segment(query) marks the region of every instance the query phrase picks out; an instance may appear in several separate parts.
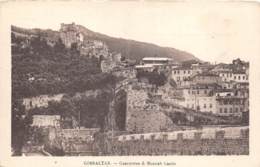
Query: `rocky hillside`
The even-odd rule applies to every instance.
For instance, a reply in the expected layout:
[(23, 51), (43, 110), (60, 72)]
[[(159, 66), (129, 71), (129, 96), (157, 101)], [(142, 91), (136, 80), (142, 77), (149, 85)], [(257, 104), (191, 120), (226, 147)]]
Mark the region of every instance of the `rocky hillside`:
[(13, 33), (11, 41), (12, 45), (12, 99), (36, 96), (38, 95), (45, 94), (72, 93), (84, 91), (90, 89), (94, 89), (103, 88), (113, 83), (113, 76), (108, 74), (102, 73), (99, 66), (99, 61), (95, 58), (91, 58), (78, 55), (77, 51), (70, 49), (66, 49), (59, 39), (53, 46), (48, 45), (48, 39), (36, 36), (30, 37), (26, 35), (22, 36), (21, 34)]
[[(89, 39), (93, 39), (98, 40), (105, 42), (108, 46), (111, 52), (118, 52), (122, 53), (123, 56), (130, 59), (134, 59), (138, 61), (144, 57), (158, 56), (163, 57), (170, 57), (179, 62), (189, 60), (194, 60), (192, 59), (199, 60), (195, 56), (189, 53), (174, 48), (166, 47), (161, 47), (157, 45), (149, 43), (141, 42), (127, 39), (111, 37), (110, 36), (95, 32), (88, 29), (83, 26), (79, 25), (77, 25), (79, 28), (82, 34)], [(49, 30), (33, 29), (27, 29), (21, 28), (14, 26), (12, 26), (12, 32), (13, 32), (30, 35), (39, 35), (44, 36), (48, 38), (55, 38), (52, 40), (57, 40), (59, 36), (59, 32), (48, 29)]]

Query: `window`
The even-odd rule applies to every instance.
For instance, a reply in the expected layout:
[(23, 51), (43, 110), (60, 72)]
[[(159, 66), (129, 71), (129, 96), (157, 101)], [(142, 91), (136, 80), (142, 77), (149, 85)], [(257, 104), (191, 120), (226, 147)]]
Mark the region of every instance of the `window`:
[(236, 112), (238, 112), (238, 107), (237, 109), (236, 107), (234, 112), (238, 113)]
[(204, 108), (206, 108), (206, 104), (204, 104)]
[(224, 113), (227, 113), (227, 108), (224, 108)]
[(190, 74), (190, 70), (188, 70), (188, 74)]
[(229, 112), (232, 113), (233, 111), (231, 107)]
[(212, 104), (210, 104), (209, 107), (212, 108)]
[(174, 69), (174, 74), (176, 74), (176, 71)]
[(234, 76), (234, 79), (236, 79), (236, 76)]
[(199, 94), (199, 90), (197, 90), (197, 94)]
[(222, 113), (222, 108), (220, 108), (220, 113)]
[(240, 76), (238, 76), (238, 80), (240, 80)]
[(183, 71), (185, 75), (186, 73), (185, 69), (184, 71)]
[(243, 76), (243, 80), (245, 80), (245, 76)]
[(198, 110), (200, 110), (200, 106), (198, 104), (197, 109)]
[(204, 93), (207, 94), (207, 90), (204, 90)]

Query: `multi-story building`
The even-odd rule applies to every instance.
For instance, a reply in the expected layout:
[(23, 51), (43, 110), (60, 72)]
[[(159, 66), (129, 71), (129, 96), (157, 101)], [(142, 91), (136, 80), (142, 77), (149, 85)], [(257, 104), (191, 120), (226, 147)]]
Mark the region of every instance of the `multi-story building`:
[(221, 78), (222, 81), (227, 82), (233, 81), (233, 75), (232, 71), (226, 70), (222, 70), (224, 71), (219, 71), (218, 73)]
[(235, 89), (237, 84), (237, 82), (233, 81), (228, 81), (230, 82), (225, 81), (227, 82), (223, 81), (218, 83), (222, 88), (223, 89)]
[(232, 76), (232, 80), (236, 82), (241, 82), (239, 83), (244, 82), (248, 82), (248, 74), (247, 76), (246, 72), (240, 71), (236, 71), (234, 72), (233, 72)]
[(197, 111), (204, 112), (216, 113), (216, 99), (213, 91), (220, 88), (220, 86), (216, 84), (197, 84), (195, 85), (191, 85), (190, 87), (184, 88), (183, 89), (183, 96), (185, 100), (181, 103), (179, 104), (185, 107), (193, 109)]
[(237, 83), (235, 86), (235, 94), (237, 97), (244, 98), (245, 102), (244, 100), (244, 111), (247, 112), (249, 111), (249, 83), (242, 82), (244, 83)]
[(238, 97), (233, 94), (233, 92), (222, 92), (216, 94), (216, 107), (217, 105), (216, 112), (217, 110), (216, 114), (222, 116), (241, 116), (242, 112), (245, 112), (245, 102), (246, 98)]
[(186, 80), (189, 80), (191, 76), (195, 75), (195, 71), (192, 69), (188, 67), (179, 67), (172, 69), (172, 80), (173, 78), (176, 83), (180, 83)]
[(221, 77), (222, 81), (227, 82), (233, 81), (238, 82), (248, 82), (249, 64), (249, 63), (241, 61), (240, 59), (235, 59), (237, 60), (233, 60), (232, 64), (221, 64), (217, 65), (214, 69), (210, 70), (214, 73), (217, 74)]
[(221, 79), (218, 75), (212, 73), (206, 72), (202, 72), (204, 73), (197, 74), (193, 77), (191, 78), (193, 82), (193, 83), (200, 84), (209, 84), (218, 83), (222, 80)]

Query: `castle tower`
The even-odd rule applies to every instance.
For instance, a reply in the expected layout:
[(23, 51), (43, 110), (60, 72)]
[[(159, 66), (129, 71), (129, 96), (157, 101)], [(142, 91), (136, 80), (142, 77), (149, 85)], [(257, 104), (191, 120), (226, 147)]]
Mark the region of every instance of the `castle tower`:
[(75, 23), (67, 24), (62, 23), (61, 25), (60, 32), (60, 37), (66, 48), (71, 48), (71, 45), (74, 43), (78, 43), (83, 42), (83, 35), (80, 33), (78, 28), (76, 24)]

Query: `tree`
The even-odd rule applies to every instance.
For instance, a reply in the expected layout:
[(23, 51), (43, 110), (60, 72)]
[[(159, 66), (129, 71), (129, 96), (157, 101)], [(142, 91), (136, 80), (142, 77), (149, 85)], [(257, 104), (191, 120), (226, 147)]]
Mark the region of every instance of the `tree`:
[(49, 102), (48, 108), (49, 114), (56, 114), (61, 116), (61, 126), (64, 127), (71, 128), (75, 128), (78, 124), (77, 120), (78, 114), (75, 106), (71, 100), (71, 99), (65, 96), (65, 98), (64, 96), (60, 102), (53, 101)]
[(55, 42), (54, 48), (54, 52), (57, 53), (64, 53), (65, 51), (65, 46), (62, 41), (60, 37), (56, 43)]
[(26, 138), (28, 135), (28, 131), (29, 127), (32, 122), (32, 118), (31, 114), (27, 113), (25, 116), (24, 107), (23, 105), (22, 107), (21, 101), (13, 99), (12, 104), (12, 118), (11, 141), (12, 148), (14, 151), (13, 155), (21, 155), (22, 153), (22, 148), (26, 140)]
[(70, 49), (72, 52), (73, 53), (79, 54), (78, 46), (79, 45), (75, 42), (71, 44), (71, 49)]

